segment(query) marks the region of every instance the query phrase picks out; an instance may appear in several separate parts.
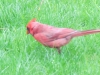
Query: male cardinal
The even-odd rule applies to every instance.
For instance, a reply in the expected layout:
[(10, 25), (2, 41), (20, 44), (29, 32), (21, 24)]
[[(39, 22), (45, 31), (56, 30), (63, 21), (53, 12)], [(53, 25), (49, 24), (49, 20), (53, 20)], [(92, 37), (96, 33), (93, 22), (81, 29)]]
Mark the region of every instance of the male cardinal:
[(56, 48), (60, 54), (61, 52), (60, 47), (61, 47), (69, 43), (71, 39), (75, 37), (82, 36), (90, 34), (92, 34), (100, 32), (100, 29), (91, 30), (79, 31), (67, 28), (57, 28), (52, 26), (46, 25), (48, 24), (43, 24), (36, 21), (36, 19), (34, 19), (30, 21), (27, 25), (27, 34), (31, 34), (36, 40), (45, 46), (51, 47), (52, 48)]

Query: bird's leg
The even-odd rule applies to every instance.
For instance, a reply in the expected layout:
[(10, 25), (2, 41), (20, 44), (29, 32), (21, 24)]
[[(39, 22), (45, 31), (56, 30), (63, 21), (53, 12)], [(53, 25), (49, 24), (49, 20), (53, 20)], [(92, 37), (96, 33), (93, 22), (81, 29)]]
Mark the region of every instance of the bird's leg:
[(57, 49), (59, 54), (61, 54), (61, 52), (60, 47), (56, 47), (56, 49)]

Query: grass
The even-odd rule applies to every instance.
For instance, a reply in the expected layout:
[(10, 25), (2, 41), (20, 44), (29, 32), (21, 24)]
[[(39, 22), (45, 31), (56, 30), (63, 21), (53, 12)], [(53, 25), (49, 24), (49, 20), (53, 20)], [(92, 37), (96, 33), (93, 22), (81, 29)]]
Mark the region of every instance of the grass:
[[(75, 38), (67, 45), (63, 47), (62, 48), (62, 53), (60, 56), (55, 49), (48, 48), (35, 41), (31, 35), (26, 35), (26, 25), (28, 21), (35, 17), (39, 22), (48, 24), (53, 26), (60, 27), (64, 27), (71, 28), (79, 30), (94, 29), (98, 29), (100, 26), (100, 1), (98, 0), (69, 0), (71, 1), (65, 0), (60, 1), (54, 0), (43, 0), (43, 2), (41, 6), (40, 4), (41, 0), (33, 0), (35, 1), (29, 0), (28, 1), (22, 0), (1, 0), (0, 3), (0, 28), (4, 28), (5, 29), (0, 29), (0, 75), (99, 75), (100, 73), (99, 68), (100, 70), (100, 44), (99, 40), (100, 34), (95, 34), (82, 37)], [(40, 7), (40, 10), (37, 9)]]

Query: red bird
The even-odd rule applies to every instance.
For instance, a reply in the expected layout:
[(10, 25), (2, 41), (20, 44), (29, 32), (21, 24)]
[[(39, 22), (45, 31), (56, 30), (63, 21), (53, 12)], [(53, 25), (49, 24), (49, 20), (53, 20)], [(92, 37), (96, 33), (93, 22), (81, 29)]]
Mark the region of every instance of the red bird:
[(27, 25), (27, 34), (31, 34), (36, 40), (45, 46), (47, 46), (52, 48), (56, 48), (60, 54), (61, 52), (60, 47), (61, 47), (69, 43), (71, 39), (75, 37), (82, 36), (90, 34), (92, 34), (100, 32), (100, 29), (91, 30), (79, 31), (67, 28), (58, 28), (44, 24), (37, 22), (36, 19), (34, 19), (30, 21)]

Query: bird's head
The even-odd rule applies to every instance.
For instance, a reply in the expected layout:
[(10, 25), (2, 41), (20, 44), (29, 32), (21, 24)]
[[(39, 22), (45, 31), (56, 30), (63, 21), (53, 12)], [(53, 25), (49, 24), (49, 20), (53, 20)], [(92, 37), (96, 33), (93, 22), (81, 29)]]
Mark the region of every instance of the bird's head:
[(36, 22), (36, 19), (35, 18), (33, 19), (28, 23), (26, 27), (27, 27), (27, 34), (33, 34), (33, 32), (34, 24), (32, 23)]

